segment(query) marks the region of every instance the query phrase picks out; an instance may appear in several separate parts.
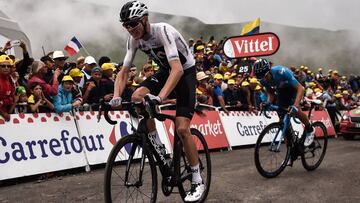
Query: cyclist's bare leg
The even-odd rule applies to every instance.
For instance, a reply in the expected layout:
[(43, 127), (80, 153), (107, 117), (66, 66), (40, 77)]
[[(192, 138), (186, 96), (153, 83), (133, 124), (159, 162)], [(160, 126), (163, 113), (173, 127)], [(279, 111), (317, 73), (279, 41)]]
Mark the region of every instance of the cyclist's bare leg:
[(192, 137), (190, 130), (190, 124), (191, 120), (189, 118), (185, 117), (176, 117), (176, 124), (175, 124), (177, 132), (182, 142), (184, 147), (184, 151), (187, 158), (188, 159), (191, 166), (196, 166), (198, 163), (198, 153), (196, 145)]
[(297, 115), (301, 122), (306, 126), (310, 126), (310, 124), (309, 120), (307, 116), (302, 110), (298, 109), (298, 113)]

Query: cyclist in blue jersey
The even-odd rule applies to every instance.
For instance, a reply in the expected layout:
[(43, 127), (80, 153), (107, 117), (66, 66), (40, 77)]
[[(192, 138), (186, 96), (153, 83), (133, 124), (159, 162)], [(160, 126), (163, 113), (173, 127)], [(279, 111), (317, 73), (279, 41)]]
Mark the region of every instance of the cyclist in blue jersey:
[(293, 72), (289, 68), (282, 66), (271, 66), (269, 62), (265, 59), (258, 59), (253, 65), (253, 69), (255, 76), (259, 79), (261, 84), (265, 87), (268, 95), (268, 104), (273, 103), (276, 95), (276, 100), (279, 107), (284, 108), (291, 107), (291, 111), (298, 114), (297, 116), (305, 126), (306, 138), (305, 136), (304, 146), (306, 147), (310, 146), (313, 142), (314, 138), (314, 130), (310, 123), (308, 118), (305, 113), (301, 110), (300, 106), (300, 102), (303, 97), (304, 93), (304, 87), (298, 82), (294, 76)]
[[(120, 21), (129, 34), (127, 42), (127, 50), (122, 67), (116, 78), (114, 88), (114, 96), (110, 103), (113, 107), (121, 105), (121, 96), (125, 88), (129, 74), (129, 70), (136, 54), (137, 50), (141, 50), (159, 65), (159, 71), (144, 80), (132, 95), (132, 101), (142, 101), (145, 96), (149, 95), (151, 99), (155, 99), (160, 103), (167, 99), (173, 91), (176, 96), (176, 130), (180, 137), (184, 147), (185, 154), (190, 163), (192, 175), (192, 184), (191, 189), (184, 200), (188, 202), (198, 201), (204, 193), (205, 187), (200, 173), (198, 151), (190, 131), (190, 123), (194, 113), (195, 105), (196, 73), (194, 58), (186, 42), (180, 33), (173, 27), (166, 23), (150, 23), (148, 19), (148, 9), (146, 5), (138, 1), (128, 1), (122, 8), (120, 12)], [(152, 118), (147, 124), (150, 139), (154, 139), (157, 143), (161, 143), (155, 127), (155, 122)]]

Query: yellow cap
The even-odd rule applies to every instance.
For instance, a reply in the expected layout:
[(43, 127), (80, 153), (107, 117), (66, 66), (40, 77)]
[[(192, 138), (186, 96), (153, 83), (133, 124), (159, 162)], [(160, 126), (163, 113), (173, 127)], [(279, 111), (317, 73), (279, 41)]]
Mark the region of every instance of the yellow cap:
[(349, 95), (349, 92), (346, 90), (345, 90), (341, 93), (344, 95), (345, 94)]
[(80, 69), (76, 68), (72, 69), (71, 69), (69, 73), (70, 76), (73, 77), (83, 77), (84, 75), (83, 71), (82, 73)]
[(346, 80), (344, 79), (348, 78), (346, 76), (342, 76), (342, 79)]
[(116, 69), (114, 64), (112, 63), (104, 63), (104, 65), (103, 63), (101, 67), (103, 71), (110, 70), (111, 70), (115, 71)]
[(196, 94), (200, 94), (199, 95), (203, 94), (197, 87), (196, 89)]
[(241, 84), (242, 87), (245, 87), (249, 85), (249, 82), (245, 81), (244, 80)]
[(230, 78), (235, 77), (237, 74), (233, 72), (232, 74), (231, 72)]
[(227, 74), (224, 75), (224, 80), (228, 80), (229, 79), (229, 75)]
[(336, 98), (342, 98), (343, 96), (342, 95), (338, 93), (338, 94), (335, 95)]
[(1, 55), (0, 58), (0, 63), (10, 63), (8, 64), (13, 65), (14, 64), (12, 59), (7, 55)]
[(335, 70), (331, 73), (336, 74), (338, 74), (338, 72), (339, 71)]
[(323, 69), (322, 68), (318, 68), (318, 71), (322, 71)]
[(196, 47), (196, 50), (200, 51), (198, 50), (203, 50), (205, 47), (202, 45), (200, 45)]
[(257, 79), (255, 78), (251, 78), (250, 81), (250, 83), (257, 83), (258, 84), (259, 83)]
[(315, 88), (314, 91), (315, 93), (320, 92), (321, 92), (323, 91), (319, 88)]
[(339, 85), (338, 87), (337, 85), (337, 89), (340, 90), (343, 88)]
[(307, 84), (311, 87), (315, 86), (316, 84), (314, 82), (310, 82)]
[(360, 97), (360, 93), (359, 94), (358, 92), (357, 97)]
[(258, 84), (255, 88), (256, 92), (258, 90), (261, 90), (263, 88), (259, 85)]
[(235, 84), (235, 80), (231, 79), (229, 80), (228, 80), (227, 84), (230, 85), (234, 85)]
[(65, 75), (62, 80), (62, 82), (69, 81), (74, 82), (72, 77), (69, 75)]
[(309, 74), (312, 72), (309, 70), (306, 72)]
[(133, 80), (132, 86), (137, 87), (140, 85), (134, 81)]
[(308, 66), (307, 68), (305, 65), (304, 70), (308, 70)]
[(221, 74), (217, 73), (216, 75), (215, 73), (214, 79), (223, 79), (223, 76)]

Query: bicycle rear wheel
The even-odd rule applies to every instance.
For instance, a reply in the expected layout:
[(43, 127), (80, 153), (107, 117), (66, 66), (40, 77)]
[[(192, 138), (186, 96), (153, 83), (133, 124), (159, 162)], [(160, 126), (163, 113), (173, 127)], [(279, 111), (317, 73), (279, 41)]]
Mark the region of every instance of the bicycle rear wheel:
[(157, 192), (157, 175), (156, 166), (153, 158), (148, 149), (145, 154), (144, 152), (140, 136), (136, 134), (132, 134), (120, 139), (113, 148), (108, 158), (105, 170), (104, 192), (105, 202), (109, 203), (112, 202), (156, 202)]
[(290, 157), (290, 145), (285, 143), (285, 134), (281, 140), (280, 139), (282, 132), (282, 127), (281, 123), (277, 122), (278, 123), (273, 123), (267, 126), (260, 134), (257, 140), (255, 147), (255, 164), (258, 171), (262, 176), (268, 178), (272, 178), (278, 176), (285, 168)]
[(304, 152), (301, 156), (302, 165), (306, 170), (310, 171), (314, 170), (319, 167), (319, 166), (324, 158), (326, 152), (328, 140), (328, 137), (326, 128), (324, 124), (320, 122), (314, 122), (312, 125), (315, 131), (314, 141), (310, 146), (305, 148)]
[[(196, 129), (191, 129), (191, 133), (197, 147), (199, 156), (199, 166), (202, 179), (205, 186), (205, 190), (201, 198), (196, 202), (204, 202), (208, 194), (210, 188), (211, 178), (211, 163), (210, 154), (207, 143), (206, 143), (205, 139), (201, 133), (201, 132)], [(174, 163), (175, 170), (177, 170), (177, 174), (179, 174), (179, 182), (178, 186), (179, 192), (183, 200), (191, 188), (192, 177), (191, 168), (183, 150), (183, 146), (181, 142), (179, 142), (177, 148), (178, 152), (175, 152), (180, 154), (180, 158), (177, 163)]]

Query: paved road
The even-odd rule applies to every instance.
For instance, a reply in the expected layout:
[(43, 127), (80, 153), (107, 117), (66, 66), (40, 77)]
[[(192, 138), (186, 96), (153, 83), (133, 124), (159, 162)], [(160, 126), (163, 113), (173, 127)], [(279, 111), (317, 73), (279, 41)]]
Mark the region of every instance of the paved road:
[[(213, 174), (213, 179), (210, 193), (206, 202), (325, 202), (360, 202), (360, 140), (346, 141), (341, 138), (330, 140), (326, 156), (321, 166), (316, 170), (312, 172), (308, 172), (302, 168), (301, 161), (295, 162), (293, 168), (286, 168), (282, 174), (274, 179), (265, 179), (257, 173), (253, 160), (253, 148), (238, 149), (228, 152), (212, 152)], [(103, 193), (102, 189), (104, 168), (91, 171), (90, 173), (81, 173), (53, 178), (46, 181), (34, 181), (8, 186), (0, 186), (0, 202), (92, 202), (103, 202)], [(164, 197), (159, 187), (158, 202), (181, 202), (180, 198), (176, 193), (168, 197)]]

